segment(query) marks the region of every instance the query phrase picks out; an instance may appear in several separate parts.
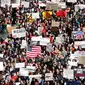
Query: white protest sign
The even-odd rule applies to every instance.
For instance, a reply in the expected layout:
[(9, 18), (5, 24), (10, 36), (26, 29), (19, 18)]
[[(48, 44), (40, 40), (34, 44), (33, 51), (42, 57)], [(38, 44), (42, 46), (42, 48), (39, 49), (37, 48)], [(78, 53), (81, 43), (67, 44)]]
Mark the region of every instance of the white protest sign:
[(22, 29), (16, 29), (12, 30), (12, 37), (17, 38), (25, 37), (26, 35), (26, 33), (25, 28), (20, 28)]
[(37, 13), (32, 13), (32, 17), (33, 19), (37, 19), (41, 17), (39, 17), (39, 12)]
[(20, 82), (16, 82), (16, 85), (20, 85)]
[(3, 62), (0, 62), (0, 71), (3, 71), (4, 69), (4, 67)]
[(17, 63), (15, 64), (15, 68), (20, 68), (25, 67), (25, 62), (21, 63)]
[(40, 43), (40, 45), (46, 45), (50, 43), (50, 38), (41, 38)]
[(67, 2), (76, 3), (78, 1), (76, 0), (67, 0)]
[(85, 41), (76, 41), (74, 42), (74, 46), (77, 50), (78, 46), (82, 46), (80, 47), (85, 48)]
[(5, 54), (0, 54), (0, 58), (3, 58), (3, 55)]
[(30, 72), (35, 72), (36, 71), (36, 67), (34, 66), (26, 66), (26, 69)]
[(15, 8), (20, 6), (20, 4), (12, 3), (12, 8)]
[(23, 4), (25, 8), (28, 8), (29, 6), (29, 2), (25, 1), (22, 1), (22, 6)]
[(68, 60), (69, 67), (70, 66), (77, 66), (78, 64), (78, 63), (77, 59), (72, 59)]
[(27, 47), (27, 43), (26, 40), (22, 40), (21, 49), (26, 48)]
[(83, 4), (77, 4), (79, 5), (75, 5), (75, 11), (78, 11), (80, 9), (84, 9), (85, 7), (85, 5)]
[(69, 79), (74, 79), (74, 71), (70, 69), (64, 69), (63, 73), (63, 77)]
[(42, 37), (43, 36), (34, 36), (30, 39), (33, 41), (40, 41)]
[(28, 76), (29, 72), (26, 68), (20, 68), (19, 74), (21, 75), (19, 76)]
[(6, 6), (4, 5), (8, 5), (8, 7), (11, 3), (11, 0), (1, 0), (1, 6), (4, 7)]
[(30, 83), (33, 77), (34, 78), (38, 80), (39, 82), (41, 79), (42, 75), (40, 74), (36, 74), (38, 75), (29, 75)]
[(53, 79), (53, 73), (46, 73), (45, 76), (45, 81), (52, 81)]
[(62, 8), (66, 8), (66, 3), (64, 2), (59, 2), (59, 6)]

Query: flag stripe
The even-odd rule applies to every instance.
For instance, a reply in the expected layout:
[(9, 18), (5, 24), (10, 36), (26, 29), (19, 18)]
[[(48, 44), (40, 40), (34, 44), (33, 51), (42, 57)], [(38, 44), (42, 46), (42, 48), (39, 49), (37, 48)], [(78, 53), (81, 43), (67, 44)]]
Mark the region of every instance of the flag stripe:
[(41, 51), (41, 47), (39, 46), (33, 46), (31, 51), (29, 50), (27, 51), (26, 56), (29, 58), (34, 58), (38, 56), (39, 55), (40, 57)]

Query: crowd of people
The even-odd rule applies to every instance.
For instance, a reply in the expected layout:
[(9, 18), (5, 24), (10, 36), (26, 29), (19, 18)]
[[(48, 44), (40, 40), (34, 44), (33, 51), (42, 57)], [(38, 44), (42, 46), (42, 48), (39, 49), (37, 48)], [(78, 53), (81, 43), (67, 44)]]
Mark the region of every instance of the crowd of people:
[[(84, 9), (76, 12), (71, 7), (67, 8), (71, 10), (67, 13), (66, 17), (59, 17), (55, 16), (56, 14), (54, 10), (52, 10), (53, 13), (52, 18), (43, 19), (43, 16), (41, 16), (41, 12), (47, 10), (43, 8), (41, 9), (40, 9), (37, 2), (30, 2), (30, 7), (28, 8), (24, 8), (26, 7), (22, 6), (18, 8), (12, 9), (11, 5), (9, 8), (10, 9), (5, 8), (6, 12), (3, 12), (1, 16), (2, 16), (0, 24), (0, 32), (7, 32), (3, 30), (6, 30), (8, 24), (10, 24), (13, 26), (17, 25), (16, 26), (16, 29), (19, 29), (24, 28), (26, 33), (26, 37), (14, 38), (12, 35), (12, 33), (8, 33), (7, 39), (5, 40), (3, 40), (3, 36), (0, 40), (0, 54), (3, 54), (3, 60), (1, 57), (0, 62), (3, 62), (4, 68), (4, 70), (0, 72), (0, 85), (81, 85), (85, 85), (85, 80), (84, 78), (82, 79), (78, 77), (74, 77), (74, 79), (70, 79), (66, 78), (63, 77), (63, 73), (64, 69), (68, 69), (68, 61), (71, 53), (73, 53), (77, 50), (81, 51), (84, 50), (80, 46), (76, 49), (74, 46), (74, 38), (72, 38), (72, 31), (83, 31), (83, 27), (85, 27), (84, 13), (85, 11)], [(23, 63), (23, 62), (25, 63), (25, 67), (28, 66), (35, 66), (36, 68), (37, 69), (33, 72), (28, 72), (28, 76), (24, 76), (20, 75), (20, 68), (16, 68), (15, 65), (17, 63)], [(33, 46), (40, 46), (41, 48), (41, 55), (34, 58), (28, 58), (27, 55), (27, 51), (28, 47), (32, 47)], [(50, 39), (50, 43), (46, 45), (40, 45), (38, 42), (33, 44), (32, 39), (33, 36), (38, 37), (38, 36), (42, 36), (44, 38), (48, 38)], [(33, 12), (40, 12), (40, 18), (32, 20), (32, 17), (27, 14), (31, 13)], [(47, 73), (53, 73), (53, 80), (47, 81), (45, 79), (45, 74)], [(52, 31), (52, 21), (59, 22), (59, 26), (57, 27), (56, 28), (57, 31)], [(64, 41), (60, 43), (56, 43), (56, 37), (60, 36), (58, 35), (61, 35), (63, 40)], [(37, 78), (37, 77), (30, 79), (29, 75), (37, 75), (39, 74), (43, 76), (38, 79)], [(27, 47), (23, 48), (21, 48), (22, 42), (24, 39), (27, 43)], [(85, 66), (83, 65), (78, 64), (76, 68), (85, 68)], [(64, 10), (66, 9), (61, 9)], [(73, 69), (72, 67), (71, 69)], [(24, 74), (24, 71), (23, 72)], [(17, 83), (18, 81), (18, 84)]]

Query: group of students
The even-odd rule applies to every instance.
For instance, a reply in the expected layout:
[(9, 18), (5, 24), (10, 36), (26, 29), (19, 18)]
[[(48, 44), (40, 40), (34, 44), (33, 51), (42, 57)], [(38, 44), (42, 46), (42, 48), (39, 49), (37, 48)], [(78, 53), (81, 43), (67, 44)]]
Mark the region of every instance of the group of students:
[[(80, 30), (82, 31), (84, 26), (85, 26), (84, 22), (83, 15), (77, 15), (84, 12), (84, 10), (79, 10), (75, 15), (75, 11), (71, 10), (70, 11), (68, 14), (67, 12), (68, 20), (67, 17), (62, 18), (56, 17), (56, 20), (60, 23), (57, 29), (59, 30), (56, 32), (52, 32), (52, 22), (53, 18), (50, 18), (42, 20), (42, 18), (35, 19), (34, 21), (30, 23), (29, 21), (30, 21), (27, 15), (25, 15), (29, 10), (29, 12), (33, 11), (31, 9), (33, 8), (37, 10), (35, 11), (34, 9), (34, 12), (40, 11), (42, 9), (38, 9), (38, 5), (35, 5), (35, 2), (31, 3), (31, 5), (27, 12), (27, 7), (25, 10), (24, 6), (23, 6), (19, 8), (15, 8), (17, 9), (15, 14), (16, 16), (16, 20), (15, 18), (13, 23), (12, 19), (12, 9), (8, 10), (8, 13), (3, 14), (2, 16), (4, 16), (4, 20), (2, 20), (0, 27), (0, 33), (3, 28), (3, 26), (4, 24), (6, 28), (7, 23), (12, 25), (16, 24), (18, 29), (23, 28), (26, 30), (26, 37), (17, 38), (13, 38), (12, 34), (8, 34), (6, 41), (2, 39), (0, 39), (0, 53), (5, 55), (2, 57), (4, 58), (0, 61), (3, 61), (4, 69), (1, 73), (0, 84), (1, 85), (17, 85), (17, 82), (19, 83), (18, 85), (83, 85), (85, 84), (85, 80), (78, 77), (76, 77), (73, 79), (67, 79), (63, 77), (63, 71), (64, 69), (68, 69), (68, 61), (71, 52), (73, 53), (77, 50), (82, 50), (82, 48), (75, 49), (74, 44), (74, 39), (71, 38), (71, 35), (73, 30), (76, 31)], [(36, 58), (28, 58), (26, 54), (27, 48), (23, 48), (22, 50), (21, 45), (23, 40), (26, 40), (27, 44), (27, 46), (30, 46), (37, 45), (41, 47), (41, 53), (42, 53), (41, 57), (36, 56)], [(25, 62), (25, 66), (29, 66), (31, 65), (36, 67), (36, 71), (34, 72), (30, 72), (28, 75), (28, 76), (21, 76), (19, 72), (20, 68), (15, 68), (15, 64), (18, 63), (23, 63), (21, 62)], [(41, 36), (44, 38), (50, 37), (50, 42), (48, 45), (44, 46), (42, 46), (38, 44), (33, 44), (31, 38), (34, 36)], [(49, 81), (45, 81), (45, 73), (53, 73), (53, 80)], [(60, 35), (62, 35), (63, 42), (59, 43), (56, 44), (56, 37)], [(29, 75), (38, 75), (36, 74), (40, 74), (43, 76), (39, 79), (35, 78), (32, 78), (32, 80), (29, 78)], [(85, 68), (81, 65), (80, 65), (76, 67), (79, 68), (81, 68), (80, 67), (84, 69)], [(49, 46), (52, 50), (50, 50), (48, 48)]]

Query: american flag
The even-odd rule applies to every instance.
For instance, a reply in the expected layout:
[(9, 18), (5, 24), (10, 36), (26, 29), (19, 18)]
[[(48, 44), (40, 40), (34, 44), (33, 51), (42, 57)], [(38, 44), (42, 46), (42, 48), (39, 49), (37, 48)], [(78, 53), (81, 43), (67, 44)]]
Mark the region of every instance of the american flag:
[(26, 56), (29, 58), (34, 58), (38, 56), (39, 58), (41, 55), (41, 47), (39, 46), (35, 46), (31, 47), (28, 47), (28, 49), (26, 53)]

